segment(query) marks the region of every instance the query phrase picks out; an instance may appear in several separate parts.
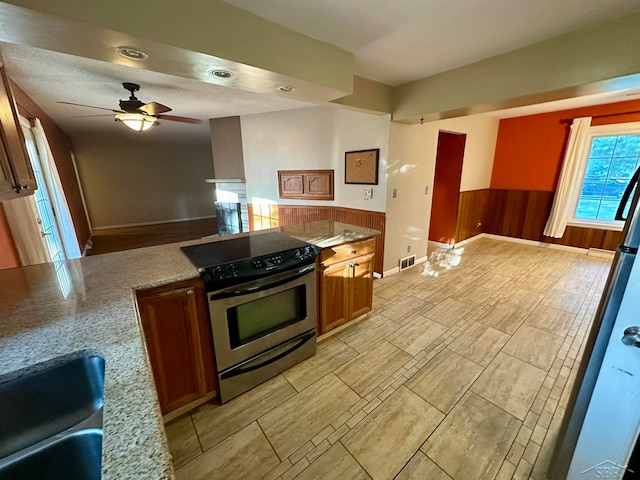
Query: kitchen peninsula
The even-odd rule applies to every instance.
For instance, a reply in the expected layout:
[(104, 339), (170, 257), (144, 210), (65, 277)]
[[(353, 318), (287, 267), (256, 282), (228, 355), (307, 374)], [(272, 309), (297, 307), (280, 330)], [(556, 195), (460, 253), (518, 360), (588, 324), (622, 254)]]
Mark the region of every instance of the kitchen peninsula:
[[(133, 478), (138, 479), (169, 479), (173, 477), (171, 462), (151, 368), (135, 302), (135, 292), (198, 278), (198, 272), (180, 250), (179, 246), (223, 240), (228, 236), (94, 256), (66, 262), (62, 270), (56, 271), (51, 263), (0, 271), (0, 376), (27, 367), (81, 350), (98, 351), (104, 358), (106, 367), (102, 480)], [(345, 241), (351, 243), (372, 238), (377, 231), (330, 222), (314, 222), (310, 224), (281, 227), (282, 233), (317, 244), (324, 252), (335, 251)], [(332, 258), (338, 255), (326, 253)]]

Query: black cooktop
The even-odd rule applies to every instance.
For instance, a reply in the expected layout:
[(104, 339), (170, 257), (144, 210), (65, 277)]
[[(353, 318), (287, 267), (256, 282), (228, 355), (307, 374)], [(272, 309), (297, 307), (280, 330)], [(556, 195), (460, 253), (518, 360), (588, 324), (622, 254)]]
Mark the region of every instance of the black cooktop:
[(254, 233), (244, 237), (234, 238), (192, 246), (182, 247), (183, 252), (198, 270), (208, 292), (221, 288), (235, 285), (314, 263), (319, 252), (318, 247), (276, 232)]
[(198, 269), (260, 257), (309, 246), (310, 244), (282, 234), (277, 232), (268, 232), (266, 233), (254, 233), (244, 237), (218, 241), (193, 246), (181, 247), (184, 253)]

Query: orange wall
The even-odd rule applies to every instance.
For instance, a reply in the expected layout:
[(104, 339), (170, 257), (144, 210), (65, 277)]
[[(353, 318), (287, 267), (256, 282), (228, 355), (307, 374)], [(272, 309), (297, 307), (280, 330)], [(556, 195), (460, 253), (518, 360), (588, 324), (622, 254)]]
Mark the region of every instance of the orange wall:
[[(561, 120), (579, 117), (615, 114), (632, 111), (640, 111), (640, 100), (629, 101), (506, 119), (500, 121), (490, 188), (496, 189), (522, 190), (555, 191), (570, 126)], [(640, 121), (640, 112), (630, 115), (620, 115), (592, 120), (592, 125)]]
[(0, 269), (14, 268), (20, 266), (20, 262), (13, 238), (9, 228), (2, 203), (0, 203)]

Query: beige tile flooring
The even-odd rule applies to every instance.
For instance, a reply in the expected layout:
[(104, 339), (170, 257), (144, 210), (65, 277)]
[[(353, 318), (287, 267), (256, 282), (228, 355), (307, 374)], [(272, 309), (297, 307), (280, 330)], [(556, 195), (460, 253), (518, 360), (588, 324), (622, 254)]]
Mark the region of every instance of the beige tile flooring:
[(317, 355), (222, 406), (213, 401), (166, 426), (178, 480), (219, 479), (259, 480), (320, 479), (416, 479), (425, 480), (525, 479), (543, 480), (580, 357), (583, 340), (593, 317), (611, 261), (581, 254), (483, 238), (464, 246), (459, 265), (449, 268), (451, 253), (444, 254), (445, 261), (432, 266), (438, 275), (424, 275), (422, 265), (374, 282), (374, 310), (367, 318), (318, 345)]

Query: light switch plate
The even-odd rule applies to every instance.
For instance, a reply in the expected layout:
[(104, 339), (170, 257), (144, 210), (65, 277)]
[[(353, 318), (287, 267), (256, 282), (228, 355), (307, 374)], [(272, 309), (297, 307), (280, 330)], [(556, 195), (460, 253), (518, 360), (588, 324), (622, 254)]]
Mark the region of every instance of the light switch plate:
[(392, 191), (392, 197), (395, 198), (397, 197), (397, 190), (395, 187)]
[(429, 193), (429, 186), (427, 185), (424, 190), (425, 195)]
[(372, 188), (368, 188), (364, 190), (364, 198), (365, 200), (369, 200), (372, 198), (372, 194), (373, 192)]

